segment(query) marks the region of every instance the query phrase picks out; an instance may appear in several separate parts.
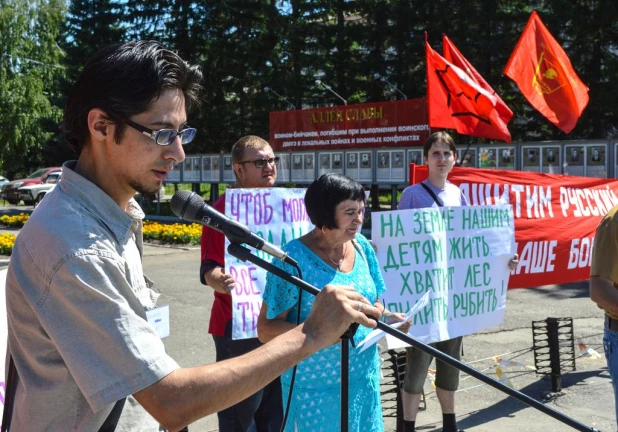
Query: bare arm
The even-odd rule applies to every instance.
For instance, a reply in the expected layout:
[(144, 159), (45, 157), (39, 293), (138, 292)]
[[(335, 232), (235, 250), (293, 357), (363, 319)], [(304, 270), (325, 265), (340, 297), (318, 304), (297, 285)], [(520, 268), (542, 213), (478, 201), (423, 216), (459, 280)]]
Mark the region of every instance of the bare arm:
[(224, 269), (221, 267), (215, 267), (205, 271), (203, 275), (207, 285), (214, 289), (217, 292), (225, 294), (229, 294), (235, 287), (235, 282), (232, 276), (228, 274), (224, 273)]
[(519, 262), (518, 258), (518, 254), (515, 254), (511, 260), (509, 261), (508, 266), (511, 271), (516, 269)]
[[(203, 417), (233, 405), (253, 394), (295, 364), (317, 351), (334, 343), (347, 329), (354, 322), (375, 329), (376, 323), (366, 315), (379, 318), (380, 312), (350, 287), (339, 287), (328, 285), (316, 297), (311, 313), (305, 322), (248, 354), (214, 364), (191, 368), (179, 369), (152, 385), (134, 395), (140, 404), (165, 428), (174, 431), (179, 429)], [(357, 311), (359, 301), (364, 302), (363, 313)]]
[(259, 340), (263, 343), (266, 343), (272, 340), (278, 336), (296, 327), (296, 325), (286, 321), (287, 316), (289, 313), (290, 309), (283, 312), (273, 319), (267, 319), (267, 304), (263, 302), (258, 319), (257, 330)]
[(606, 311), (615, 316), (618, 316), (618, 290), (614, 287), (614, 283), (609, 279), (597, 276), (592, 276), (590, 279), (590, 299)]
[(178, 430), (200, 418), (222, 410), (243, 400), (264, 387), (282, 373), (317, 350), (317, 341), (306, 333), (303, 325), (274, 340), (272, 344), (265, 345), (245, 355), (213, 364), (192, 368), (184, 368), (177, 370), (156, 383), (134, 395), (137, 401), (165, 428), (172, 431)]

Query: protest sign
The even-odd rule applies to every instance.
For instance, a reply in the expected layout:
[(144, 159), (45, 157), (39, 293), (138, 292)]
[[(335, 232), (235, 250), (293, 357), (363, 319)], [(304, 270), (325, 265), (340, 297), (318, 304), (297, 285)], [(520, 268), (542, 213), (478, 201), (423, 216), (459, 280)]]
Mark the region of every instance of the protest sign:
[[(226, 215), (246, 226), (252, 231), (273, 245), (282, 247), (290, 241), (300, 237), (310, 231), (313, 227), (306, 212), (304, 201), (305, 189), (268, 188), (269, 189), (230, 189), (226, 191)], [(242, 262), (227, 252), (229, 242), (226, 238), (225, 257), (225, 271), (235, 279), (235, 288), (232, 292), (233, 304), (233, 322), (232, 339), (257, 338), (257, 320), (261, 307), (267, 272), (251, 262)], [(258, 257), (270, 262), (272, 257), (261, 251), (254, 251)]]
[[(381, 212), (373, 215), (372, 238), (378, 248), (378, 259), (387, 289), (381, 300), (389, 311), (406, 313), (425, 293), (430, 292), (429, 303), (415, 314), (410, 334), (419, 340), (428, 343), (470, 334), (501, 323), (504, 317), (509, 274), (508, 263), (515, 253), (512, 207), (504, 205), (495, 206), (447, 207)], [(404, 343), (388, 335), (388, 349), (403, 347)]]
[[(601, 220), (613, 206), (618, 205), (618, 180), (614, 179), (571, 176), (517, 171), (463, 168), (455, 167), (448, 176), (449, 181), (458, 186), (471, 205), (511, 204), (514, 214), (517, 251), (520, 263), (509, 281), (509, 288), (523, 288), (580, 281), (590, 277), (590, 267), (596, 229)], [(411, 183), (417, 183), (427, 179), (427, 166), (411, 166)]]

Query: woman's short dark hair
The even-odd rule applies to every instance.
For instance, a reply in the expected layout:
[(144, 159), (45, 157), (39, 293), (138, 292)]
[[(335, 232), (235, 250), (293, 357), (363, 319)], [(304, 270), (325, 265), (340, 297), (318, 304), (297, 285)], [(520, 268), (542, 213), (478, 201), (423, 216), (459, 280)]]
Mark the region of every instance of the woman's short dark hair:
[[(186, 109), (188, 113), (199, 105), (200, 83), (203, 74), (198, 66), (190, 65), (173, 52), (154, 41), (134, 41), (121, 44), (110, 45), (102, 49), (89, 59), (71, 91), (66, 106), (62, 128), (72, 149), (79, 155), (84, 145), (88, 142), (89, 134), (87, 121), (89, 112), (95, 108), (101, 109), (109, 116), (111, 121), (127, 118), (145, 111), (156, 101), (163, 91), (170, 89), (179, 89), (184, 93)], [(119, 143), (126, 127), (124, 123), (118, 121), (114, 138)]]
[(335, 210), (338, 204), (347, 200), (360, 201), (365, 201), (365, 191), (362, 185), (352, 178), (339, 174), (329, 173), (321, 176), (312, 183), (307, 190), (305, 196), (305, 204), (307, 212), (312, 223), (319, 228), (325, 227), (329, 229), (333, 229), (338, 228), (335, 218)]

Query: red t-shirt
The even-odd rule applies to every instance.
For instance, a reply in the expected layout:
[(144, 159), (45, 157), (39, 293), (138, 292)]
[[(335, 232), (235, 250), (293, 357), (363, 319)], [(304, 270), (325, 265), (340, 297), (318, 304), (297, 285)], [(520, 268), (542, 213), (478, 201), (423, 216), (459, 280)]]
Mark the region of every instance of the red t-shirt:
[[(232, 317), (232, 295), (220, 293), (215, 291), (214, 295), (215, 297), (211, 312), (209, 327), (209, 333), (218, 336), (224, 336), (226, 324)], [(201, 240), (201, 261), (209, 260), (224, 268), (224, 256), (225, 238), (223, 234), (206, 226), (203, 226)], [(215, 201), (213, 208), (224, 214), (225, 212), (225, 193), (219, 199)]]

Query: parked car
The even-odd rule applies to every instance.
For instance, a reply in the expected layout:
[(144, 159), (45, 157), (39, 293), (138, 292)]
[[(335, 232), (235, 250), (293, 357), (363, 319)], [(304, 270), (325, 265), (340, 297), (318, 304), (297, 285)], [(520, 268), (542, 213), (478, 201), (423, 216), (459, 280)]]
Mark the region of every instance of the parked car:
[(51, 192), (54, 189), (60, 178), (62, 172), (51, 172), (46, 178), (43, 183), (20, 187), (18, 190), (20, 199), (27, 203), (32, 202), (35, 208), (47, 193)]
[[(27, 177), (28, 178), (14, 180), (5, 185), (1, 193), (3, 199), (7, 201), (12, 205), (18, 204), (21, 199), (18, 190), (20, 187), (43, 183), (49, 174), (61, 172), (61, 167), (53, 167), (51, 168), (43, 168), (36, 171)], [(27, 204), (31, 204), (34, 202), (29, 200), (30, 201), (23, 201)]]
[(9, 180), (5, 177), (4, 176), (0, 176), (0, 192), (3, 189), (4, 185), (8, 184)]

